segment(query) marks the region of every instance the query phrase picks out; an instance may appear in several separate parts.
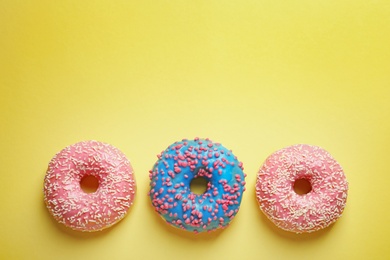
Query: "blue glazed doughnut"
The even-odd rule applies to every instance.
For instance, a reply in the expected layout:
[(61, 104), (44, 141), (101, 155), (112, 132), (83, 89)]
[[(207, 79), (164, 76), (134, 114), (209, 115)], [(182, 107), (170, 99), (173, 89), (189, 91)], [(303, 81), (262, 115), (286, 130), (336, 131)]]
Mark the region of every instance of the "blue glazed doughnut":
[[(175, 142), (158, 155), (158, 159), (150, 173), (150, 188), (149, 195), (153, 206), (158, 213), (170, 224), (175, 227), (196, 233), (213, 230), (226, 227), (238, 212), (245, 187), (245, 175), (243, 171), (243, 166), (231, 152), (219, 143), (214, 143), (208, 139), (202, 139), (196, 138), (192, 140), (185, 139), (180, 142)], [(193, 179), (203, 177), (208, 182), (206, 191), (199, 195), (192, 192), (190, 188), (190, 184)]]

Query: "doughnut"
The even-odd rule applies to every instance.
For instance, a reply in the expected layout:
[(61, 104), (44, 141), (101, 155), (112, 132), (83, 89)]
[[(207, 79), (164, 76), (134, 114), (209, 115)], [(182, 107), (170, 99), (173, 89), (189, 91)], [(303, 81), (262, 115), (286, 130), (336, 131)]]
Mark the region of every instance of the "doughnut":
[[(133, 203), (136, 190), (136, 185), (131, 164), (122, 152), (109, 144), (96, 141), (84, 141), (66, 147), (54, 156), (49, 163), (47, 171), (44, 180), (44, 201), (50, 213), (57, 221), (74, 230), (87, 232), (100, 231), (113, 225), (123, 219)], [(98, 187), (96, 191), (92, 193), (87, 193), (82, 190), (80, 183), (86, 176), (92, 176), (98, 180)]]
[[(158, 159), (150, 173), (150, 190), (148, 194), (155, 209), (167, 223), (177, 228), (196, 233), (215, 230), (221, 228), (227, 227), (238, 212), (245, 187), (245, 179), (246, 175), (243, 172), (243, 164), (237, 160), (231, 151), (227, 149), (219, 143), (214, 143), (208, 139), (202, 139), (196, 138), (193, 140), (182, 139), (184, 140), (174, 143), (158, 155)], [(202, 194), (197, 194), (191, 191), (190, 186), (191, 181), (197, 178), (204, 178), (207, 182), (207, 186), (206, 191)]]
[[(277, 151), (269, 156), (264, 163), (257, 174), (256, 191), (257, 200), (263, 213), (278, 227), (284, 230), (297, 233), (307, 233), (319, 230), (327, 227), (333, 223), (341, 216), (346, 204), (348, 188), (348, 184), (342, 168), (338, 162), (326, 151), (320, 147), (303, 144), (298, 144)], [(295, 192), (294, 185), (301, 180), (305, 180), (308, 182), (310, 191), (306, 194), (299, 194)]]

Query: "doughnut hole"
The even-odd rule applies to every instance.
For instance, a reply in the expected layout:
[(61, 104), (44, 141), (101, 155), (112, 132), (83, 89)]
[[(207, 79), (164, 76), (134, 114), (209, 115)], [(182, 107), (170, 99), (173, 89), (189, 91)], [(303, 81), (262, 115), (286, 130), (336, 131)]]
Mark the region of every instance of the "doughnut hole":
[(203, 177), (197, 177), (193, 179), (190, 184), (190, 189), (192, 193), (199, 195), (201, 195), (205, 193), (207, 189), (208, 185), (208, 180), (207, 180)]
[(312, 189), (312, 187), (310, 181), (306, 179), (302, 178), (296, 180), (293, 185), (293, 188), (296, 194), (300, 195), (304, 195), (309, 193)]
[(99, 181), (95, 176), (91, 175), (85, 175), (80, 181), (80, 186), (82, 190), (86, 193), (92, 193), (96, 192), (99, 186)]

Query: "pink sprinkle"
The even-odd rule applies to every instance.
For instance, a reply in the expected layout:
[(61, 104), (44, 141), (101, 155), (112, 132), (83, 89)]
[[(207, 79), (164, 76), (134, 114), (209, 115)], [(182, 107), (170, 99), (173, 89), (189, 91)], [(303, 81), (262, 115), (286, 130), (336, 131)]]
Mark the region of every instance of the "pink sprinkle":
[(175, 176), (175, 175), (173, 171), (169, 170), (168, 173), (168, 175), (172, 177), (173, 179)]

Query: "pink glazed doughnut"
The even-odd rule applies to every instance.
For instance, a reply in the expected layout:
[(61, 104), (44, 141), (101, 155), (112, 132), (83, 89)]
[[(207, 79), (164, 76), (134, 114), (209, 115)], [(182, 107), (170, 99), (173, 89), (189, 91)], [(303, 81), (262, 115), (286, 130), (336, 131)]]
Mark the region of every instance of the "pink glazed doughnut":
[[(74, 230), (91, 232), (105, 229), (115, 224), (124, 218), (133, 202), (136, 190), (136, 185), (132, 168), (130, 163), (123, 153), (116, 148), (108, 144), (95, 141), (83, 141), (67, 147), (54, 156), (50, 162), (44, 180), (44, 201), (50, 213), (57, 221)], [(82, 190), (80, 183), (83, 178), (90, 175), (94, 177), (98, 180), (98, 189), (93, 193), (87, 193)]]
[[(297, 233), (311, 232), (319, 230), (329, 226), (333, 223), (341, 216), (345, 206), (347, 198), (348, 184), (342, 168), (334, 158), (326, 151), (319, 147), (303, 144), (299, 144), (282, 149), (274, 153), (268, 157), (260, 169), (257, 176), (256, 191), (256, 195), (260, 208), (263, 212), (275, 225), (284, 230)], [(299, 195), (294, 190), (294, 185), (296, 181), (301, 179), (305, 179), (311, 184), (311, 190), (306, 194)]]

